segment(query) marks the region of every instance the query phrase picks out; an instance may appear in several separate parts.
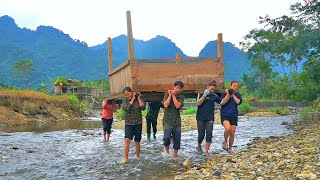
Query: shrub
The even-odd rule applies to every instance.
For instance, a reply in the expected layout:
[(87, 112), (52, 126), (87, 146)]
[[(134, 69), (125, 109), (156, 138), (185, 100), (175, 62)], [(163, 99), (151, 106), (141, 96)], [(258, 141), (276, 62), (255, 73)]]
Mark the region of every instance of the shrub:
[(125, 116), (125, 111), (121, 108), (116, 111), (116, 115), (119, 120), (124, 120)]
[(77, 95), (72, 94), (68, 94), (68, 99), (70, 100), (72, 104), (80, 106), (81, 105), (81, 101), (75, 96)]
[(243, 102), (238, 106), (239, 114), (242, 114), (254, 111), (254, 109), (250, 104), (246, 102)]
[(182, 111), (182, 115), (189, 115), (194, 114), (198, 111), (194, 108), (189, 108), (187, 109)]
[(275, 108), (270, 108), (269, 107), (270, 111), (274, 112), (283, 116), (284, 115), (288, 115), (289, 113), (289, 109), (285, 107), (273, 107)]

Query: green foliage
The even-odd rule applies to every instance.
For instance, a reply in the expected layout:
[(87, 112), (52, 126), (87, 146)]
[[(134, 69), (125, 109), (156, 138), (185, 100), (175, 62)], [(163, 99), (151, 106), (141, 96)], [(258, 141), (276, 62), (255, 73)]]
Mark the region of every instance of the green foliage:
[(269, 110), (283, 116), (284, 115), (288, 115), (289, 113), (289, 109), (285, 107), (275, 107), (273, 108), (269, 108)]
[(93, 81), (87, 80), (83, 81), (82, 84), (85, 87), (102, 88), (104, 91), (104, 96), (108, 95), (110, 91), (110, 84), (108, 80), (104, 79), (101, 80), (97, 80)]
[(71, 102), (71, 103), (75, 105), (79, 105), (80, 106), (81, 105), (81, 101), (79, 100), (75, 94), (68, 94), (68, 98)]
[[(313, 101), (319, 96), (320, 82), (320, 47), (319, 4), (318, 0), (311, 0), (310, 3), (297, 3), (291, 6), (291, 15), (286, 15), (273, 19), (268, 16), (261, 17), (259, 21), (265, 28), (252, 30), (245, 38), (245, 42), (241, 43), (243, 49), (247, 50), (253, 72), (250, 74), (245, 74), (243, 78), (244, 82), (244, 87), (251, 93), (260, 98), (264, 98), (282, 100), (307, 101)], [(302, 73), (298, 72), (298, 65), (303, 62), (303, 66)], [(281, 67), (282, 72), (273, 72), (274, 67)], [(284, 69), (290, 69), (289, 73)]]
[(41, 86), (39, 90), (40, 92), (47, 93), (48, 91), (48, 83), (47, 85), (44, 81), (43, 83), (42, 81)]
[(54, 85), (57, 85), (64, 86), (68, 84), (67, 80), (68, 81), (66, 77), (62, 76), (57, 76), (54, 82)]
[(254, 109), (250, 104), (246, 102), (243, 102), (238, 106), (239, 114), (244, 114), (249, 112), (253, 112), (254, 110)]
[(304, 108), (299, 112), (300, 114), (303, 118), (304, 119), (308, 118), (310, 114), (310, 112), (311, 114), (313, 110), (312, 106), (308, 106), (310, 107), (306, 107)]
[(197, 112), (196, 108), (189, 108), (187, 109), (182, 111), (182, 115), (188, 115), (195, 114)]
[(119, 120), (124, 120), (125, 116), (125, 110), (124, 112), (123, 108), (121, 108), (116, 111), (116, 115)]
[(301, 111), (300, 112), (300, 113), (304, 119), (309, 118), (311, 118), (315, 120), (319, 120), (320, 114), (320, 97), (318, 97), (314, 102), (313, 100), (313, 105), (308, 107), (306, 107)]
[(33, 60), (26, 60), (24, 61), (18, 62), (14, 64), (13, 70), (15, 75), (17, 76), (18, 81), (21, 80), (25, 83), (25, 87), (27, 88), (29, 87), (30, 75), (31, 72), (34, 71), (32, 67), (33, 66), (32, 61)]
[(80, 107), (81, 108), (81, 112), (85, 112), (87, 109), (87, 104), (85, 102), (81, 102), (77, 97), (75, 94), (68, 94), (68, 98), (71, 102), (71, 103)]

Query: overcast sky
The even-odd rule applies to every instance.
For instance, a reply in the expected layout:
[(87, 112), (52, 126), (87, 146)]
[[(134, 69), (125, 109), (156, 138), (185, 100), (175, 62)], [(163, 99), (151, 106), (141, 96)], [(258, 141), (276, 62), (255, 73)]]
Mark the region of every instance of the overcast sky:
[(85, 42), (90, 46), (104, 43), (108, 37), (114, 38), (122, 34), (127, 34), (126, 23), (126, 11), (130, 10), (132, 19), (133, 35), (135, 39), (146, 40), (153, 38), (157, 35), (162, 35), (167, 37), (173, 41), (184, 53), (190, 56), (197, 56), (201, 50), (209, 41), (216, 40), (218, 33), (223, 33), (223, 40), (230, 42), (238, 46), (239, 42), (243, 41), (243, 37), (252, 29), (259, 27), (258, 22), (258, 17), (268, 14), (272, 17), (278, 17), (290, 13), (289, 9), (290, 5), (302, 0), (196, 0), (89, 0), (0, 0), (0, 16), (7, 15), (13, 18), (18, 26), (22, 28), (24, 27), (35, 30), (40, 25), (52, 26), (68, 34), (74, 39), (78, 39)]

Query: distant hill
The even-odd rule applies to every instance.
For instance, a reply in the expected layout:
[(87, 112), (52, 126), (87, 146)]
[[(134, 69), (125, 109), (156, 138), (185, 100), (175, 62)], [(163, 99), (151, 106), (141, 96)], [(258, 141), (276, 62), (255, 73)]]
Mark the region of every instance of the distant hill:
[[(247, 58), (246, 53), (235, 47), (232, 43), (226, 41), (223, 45), (224, 56), (225, 74), (225, 81), (229, 81), (234, 80), (241, 81), (242, 77), (244, 73), (248, 73), (250, 67), (249, 62)], [(217, 57), (217, 41), (209, 41), (205, 46), (199, 53), (199, 57)]]
[[(8, 16), (0, 16), (0, 83), (23, 88), (24, 87), (19, 78), (15, 77), (13, 73), (13, 64), (29, 59), (33, 60), (34, 71), (31, 75), (31, 84), (34, 89), (40, 88), (41, 81), (51, 85), (55, 77), (61, 75), (70, 78), (74, 78), (82, 80), (94, 80), (107, 78), (108, 69), (107, 56), (107, 41), (102, 44), (90, 47), (83, 41), (72, 39), (69, 35), (62, 32), (62, 31), (50, 26), (39, 26), (35, 31), (24, 28), (19, 28), (13, 19)], [(135, 57), (139, 59), (175, 58), (177, 51), (183, 57), (187, 57), (180, 48), (177, 47), (169, 38), (159, 35), (147, 41), (139, 40), (134, 39)], [(224, 52), (225, 56), (224, 61), (226, 66), (225, 69), (226, 80), (231, 80), (233, 79), (240, 80), (242, 76), (241, 73), (246, 72), (248, 68), (244, 53), (230, 43), (224, 43)], [(127, 35), (121, 35), (112, 39), (113, 53), (113, 66), (115, 67), (128, 59)], [(216, 41), (210, 41), (202, 50), (199, 55), (201, 57), (217, 56)]]

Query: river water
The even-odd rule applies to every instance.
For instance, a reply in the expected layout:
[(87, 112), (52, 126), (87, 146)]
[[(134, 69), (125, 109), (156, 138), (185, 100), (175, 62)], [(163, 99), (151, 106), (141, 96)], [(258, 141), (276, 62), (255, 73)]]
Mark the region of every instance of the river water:
[[(200, 154), (196, 151), (197, 141), (197, 131), (194, 130), (182, 133), (181, 148), (179, 152), (180, 159), (176, 161), (171, 158), (163, 159), (162, 131), (157, 134), (157, 139), (148, 141), (146, 139), (145, 132), (141, 143), (141, 156), (139, 160), (135, 159), (134, 151), (135, 147), (132, 141), (129, 154), (129, 162), (123, 165), (118, 162), (123, 159), (123, 148), (124, 134), (123, 130), (113, 129), (111, 135), (110, 142), (103, 142), (101, 124), (99, 118), (91, 118), (87, 120), (65, 122), (52, 124), (45, 126), (29, 126), (1, 129), (0, 134), (0, 179), (162, 179), (166, 177), (171, 177), (185, 171), (183, 166), (183, 162), (188, 156), (194, 162), (199, 163), (204, 162), (205, 158), (204, 154)], [(236, 152), (245, 147), (249, 142), (258, 137), (280, 136), (289, 134), (293, 132), (286, 125), (282, 125), (283, 122), (291, 123), (299, 117), (291, 114), (290, 116), (268, 117), (250, 117), (240, 116), (234, 146)], [(223, 127), (219, 124), (214, 126), (213, 133), (213, 142), (210, 150), (210, 154), (228, 154), (220, 148), (223, 140)]]

